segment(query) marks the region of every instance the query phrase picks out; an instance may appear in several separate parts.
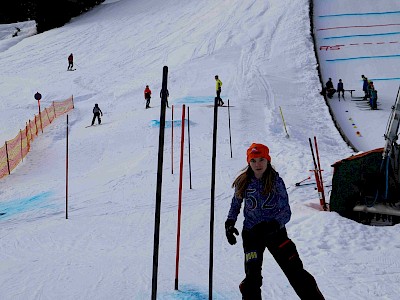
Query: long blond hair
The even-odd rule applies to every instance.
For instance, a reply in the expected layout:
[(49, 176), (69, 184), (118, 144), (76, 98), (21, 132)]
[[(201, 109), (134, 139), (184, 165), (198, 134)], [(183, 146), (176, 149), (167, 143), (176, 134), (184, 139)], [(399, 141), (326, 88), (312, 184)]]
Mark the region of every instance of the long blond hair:
[[(242, 173), (238, 175), (232, 184), (232, 187), (236, 189), (235, 196), (240, 199), (243, 199), (245, 190), (253, 177), (254, 177), (254, 173), (249, 164), (248, 166), (242, 169)], [(263, 174), (261, 179), (263, 182), (263, 190), (261, 194), (266, 195), (271, 192), (274, 188), (274, 183), (277, 173), (270, 163), (268, 161), (268, 165), (266, 170)]]

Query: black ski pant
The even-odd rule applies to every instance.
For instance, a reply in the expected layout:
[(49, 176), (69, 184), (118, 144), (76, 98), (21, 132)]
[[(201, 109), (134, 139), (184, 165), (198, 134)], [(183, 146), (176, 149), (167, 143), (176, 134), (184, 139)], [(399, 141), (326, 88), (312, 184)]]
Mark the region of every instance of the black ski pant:
[(98, 124), (102, 124), (101, 123), (100, 113), (94, 113), (94, 114), (91, 125), (94, 125), (96, 117), (97, 117), (98, 121)]
[(342, 94), (343, 100), (345, 98), (344, 95), (344, 89), (339, 89), (341, 90), (337, 90), (338, 94), (338, 98), (340, 99), (340, 94)]
[(220, 88), (219, 90), (216, 91), (216, 93), (217, 97), (216, 97), (218, 101), (217, 104), (222, 106), (224, 103), (221, 98), (220, 96), (221, 92)]
[(266, 247), (268, 249), (284, 273), (300, 299), (305, 300), (320, 300), (324, 299), (313, 276), (305, 270), (294, 243), (287, 236), (286, 228), (282, 228), (276, 233), (269, 235), (263, 234), (262, 228), (256, 228), (257, 224), (253, 230), (242, 230), (243, 245), (245, 257), (245, 269), (246, 277), (239, 286), (244, 300), (261, 300), (262, 273), (263, 255)]
[(150, 99), (152, 98), (146, 98), (146, 108), (147, 108), (151, 107), (149, 106), (150, 104)]
[(69, 71), (71, 69), (72, 71), (73, 67), (73, 62), (69, 62), (68, 69)]

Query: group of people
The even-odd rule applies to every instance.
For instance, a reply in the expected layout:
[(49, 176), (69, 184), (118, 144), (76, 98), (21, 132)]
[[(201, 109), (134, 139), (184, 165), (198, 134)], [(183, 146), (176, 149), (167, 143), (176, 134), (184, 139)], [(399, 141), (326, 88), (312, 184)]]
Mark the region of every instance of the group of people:
[[(222, 81), (220, 80), (218, 75), (215, 75), (216, 85), (216, 96), (215, 100), (219, 101), (218, 102), (218, 106), (222, 106), (225, 104), (224, 103), (220, 95), (221, 95), (222, 85)], [(146, 85), (144, 92), (144, 99), (146, 100), (146, 104), (145, 109), (150, 108), (150, 103), (152, 92), (149, 87), (149, 85)], [(169, 108), (168, 100), (169, 94), (168, 88), (166, 91), (166, 106)], [(160, 98), (162, 98), (163, 91), (161, 89), (160, 94)]]
[(339, 81), (337, 85), (337, 89), (335, 89), (332, 80), (332, 78), (329, 78), (322, 90), (321, 95), (326, 96), (330, 99), (332, 99), (335, 92), (336, 93), (337, 91), (339, 102), (340, 100), (340, 96), (342, 95), (343, 100), (345, 100), (344, 93), (344, 87), (342, 79), (339, 79)]
[[(376, 110), (377, 108), (377, 100), (378, 98), (377, 91), (374, 86), (373, 81), (368, 80), (368, 78), (363, 75), (361, 75), (363, 82), (363, 84), (364, 100), (368, 100), (370, 105), (371, 109)], [(342, 95), (343, 100), (345, 100), (344, 93), (344, 87), (342, 79), (339, 79), (339, 81), (337, 85), (337, 89), (335, 89), (332, 80), (332, 78), (329, 78), (325, 85), (326, 86), (322, 88), (321, 95), (328, 97), (330, 99), (332, 99), (335, 92), (336, 93), (337, 91), (339, 100), (339, 102)]]
[(363, 75), (361, 75), (361, 77), (363, 81), (364, 100), (368, 100), (369, 104), (372, 110), (376, 110), (377, 108), (377, 98), (378, 100), (377, 90), (375, 89), (373, 81), (368, 80), (368, 78)]

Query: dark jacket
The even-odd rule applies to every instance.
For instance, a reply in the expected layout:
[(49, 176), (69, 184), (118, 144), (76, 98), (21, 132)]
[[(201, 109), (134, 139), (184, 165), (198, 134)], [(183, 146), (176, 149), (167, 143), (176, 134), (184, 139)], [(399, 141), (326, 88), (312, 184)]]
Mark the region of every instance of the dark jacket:
[(99, 114), (103, 115), (103, 114), (100, 108), (96, 105), (95, 106), (93, 109), (93, 113), (96, 115), (101, 115)]
[(368, 80), (369, 79), (365, 78), (363, 80), (363, 90), (364, 92), (368, 91), (368, 87), (369, 83), (368, 85)]
[[(169, 97), (169, 92), (167, 88), (166, 92), (166, 96)], [(162, 89), (160, 92), (160, 98), (162, 98)]]

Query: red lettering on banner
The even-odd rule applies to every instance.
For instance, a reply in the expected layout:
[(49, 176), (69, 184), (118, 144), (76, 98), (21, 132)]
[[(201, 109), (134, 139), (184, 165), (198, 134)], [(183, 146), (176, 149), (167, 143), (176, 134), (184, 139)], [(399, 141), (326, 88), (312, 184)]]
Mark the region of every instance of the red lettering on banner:
[(341, 48), (342, 47), (346, 45), (335, 45), (333, 46), (320, 46), (320, 50), (326, 50), (324, 51), (333, 50), (340, 50)]

